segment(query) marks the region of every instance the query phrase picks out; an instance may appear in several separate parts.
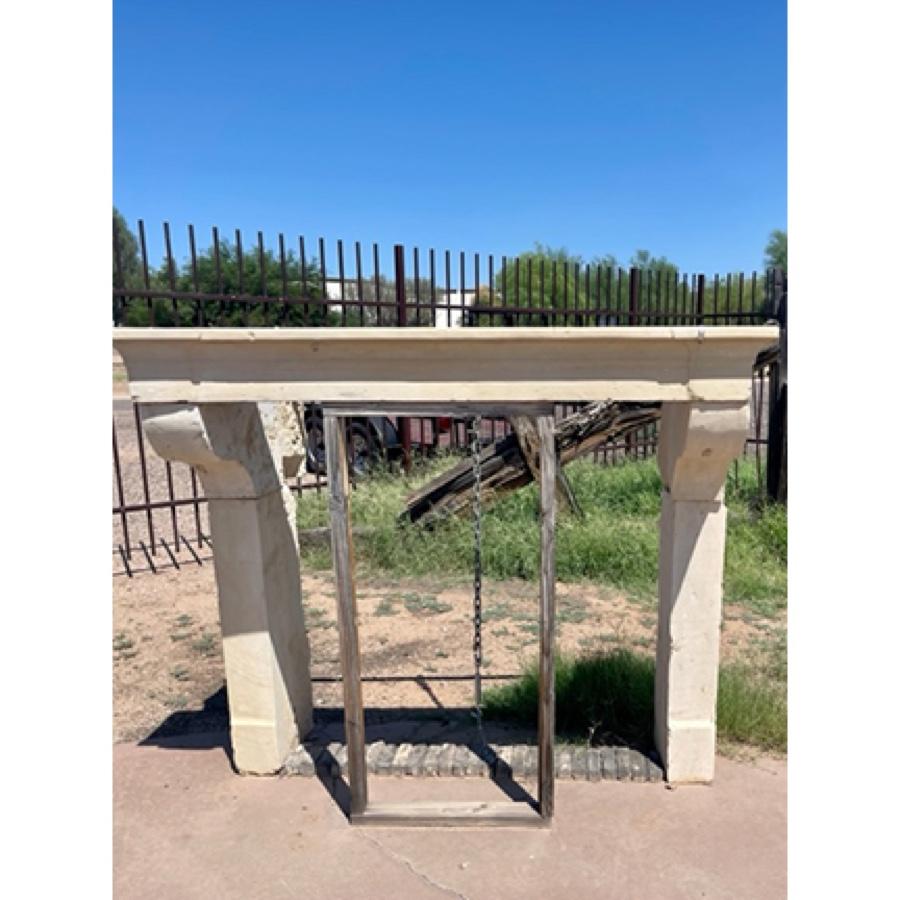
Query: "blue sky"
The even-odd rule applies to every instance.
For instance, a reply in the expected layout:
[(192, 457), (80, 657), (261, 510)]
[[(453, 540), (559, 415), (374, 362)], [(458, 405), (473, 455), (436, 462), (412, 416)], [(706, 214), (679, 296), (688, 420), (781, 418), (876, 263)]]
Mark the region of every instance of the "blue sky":
[(638, 247), (669, 258), (687, 272), (759, 269), (768, 232), (786, 226), (786, 8), (782, 2), (677, 2), (491, 3), (323, 2), (231, 3), (116, 0), (114, 8), (114, 200), (131, 225), (141, 216), (150, 230), (152, 261), (161, 254), (160, 222), (169, 220), (182, 248), (186, 224), (192, 221), (204, 246), (212, 224), (245, 230), (248, 244), (261, 228), (270, 242), (279, 230), (296, 247), (296, 236), (382, 243), (512, 255), (541, 242), (589, 257), (612, 253), (625, 262)]

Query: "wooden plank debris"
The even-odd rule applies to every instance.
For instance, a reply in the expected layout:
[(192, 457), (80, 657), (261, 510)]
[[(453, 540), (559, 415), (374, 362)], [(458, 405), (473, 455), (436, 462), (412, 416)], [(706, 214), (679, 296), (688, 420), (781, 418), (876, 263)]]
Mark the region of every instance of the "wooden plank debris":
[[(621, 438), (659, 419), (662, 406), (658, 403), (629, 403), (613, 401), (603, 401), (588, 404), (574, 414), (554, 424), (554, 436), (559, 468), (580, 457), (600, 448), (608, 441)], [(482, 504), (486, 505), (501, 495), (531, 483), (539, 466), (535, 465), (531, 433), (532, 427), (517, 419), (514, 432), (486, 447), (481, 455)], [(468, 511), (473, 501), (474, 477), (472, 460), (468, 457), (409, 496), (400, 517), (401, 521), (416, 522), (427, 525), (445, 517)], [(524, 435), (527, 448), (523, 454), (519, 434)], [(557, 480), (557, 491), (572, 493)]]

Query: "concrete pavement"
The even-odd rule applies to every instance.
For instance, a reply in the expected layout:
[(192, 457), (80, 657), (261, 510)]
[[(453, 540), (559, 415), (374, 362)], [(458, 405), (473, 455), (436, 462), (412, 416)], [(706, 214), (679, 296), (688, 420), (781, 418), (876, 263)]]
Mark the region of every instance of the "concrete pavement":
[[(715, 785), (667, 789), (661, 784), (557, 781), (556, 815), (551, 830), (364, 829), (350, 826), (319, 780), (307, 778), (259, 778), (234, 775), (220, 737), (176, 738), (177, 747), (119, 744), (114, 747), (114, 881), (117, 900), (137, 898), (326, 898), (378, 900), (460, 897), (475, 900), (571, 898), (778, 898), (786, 896), (786, 762), (766, 760), (742, 765), (719, 757)], [(480, 779), (371, 777), (370, 796), (374, 801), (506, 799), (491, 782)], [(197, 749), (184, 748), (193, 739)]]

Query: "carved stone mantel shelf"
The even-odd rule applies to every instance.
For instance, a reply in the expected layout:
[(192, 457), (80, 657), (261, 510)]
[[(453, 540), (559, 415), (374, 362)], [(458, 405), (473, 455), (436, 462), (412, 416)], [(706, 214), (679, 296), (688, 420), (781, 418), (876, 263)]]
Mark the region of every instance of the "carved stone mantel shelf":
[(126, 365), (132, 398), (143, 405), (144, 427), (153, 446), (162, 456), (195, 464), (209, 499), (235, 760), (241, 772), (276, 772), (308, 726), (310, 717), (309, 656), (301, 610), (298, 561), (293, 526), (285, 512), (280, 464), (256, 405), (263, 401), (321, 402), (339, 411), (341, 405), (407, 408), (460, 404), (470, 407), (603, 400), (663, 402), (658, 459), (664, 484), (660, 526), (659, 622), (655, 706), (657, 744), (669, 782), (710, 782), (714, 774), (715, 715), (726, 513), (722, 491), (729, 463), (742, 451), (748, 423), (752, 365), (758, 351), (778, 339), (777, 327), (686, 327), (433, 329), (429, 328), (253, 329), (116, 329), (112, 338)]
[(113, 342), (124, 358), (134, 399), (144, 402), (329, 401), (428, 402), (540, 402), (597, 400), (746, 402), (749, 398), (751, 365), (759, 349), (777, 338), (777, 329), (769, 327), (620, 327), (616, 328), (495, 328), (444, 330), (429, 328), (189, 329), (117, 329)]

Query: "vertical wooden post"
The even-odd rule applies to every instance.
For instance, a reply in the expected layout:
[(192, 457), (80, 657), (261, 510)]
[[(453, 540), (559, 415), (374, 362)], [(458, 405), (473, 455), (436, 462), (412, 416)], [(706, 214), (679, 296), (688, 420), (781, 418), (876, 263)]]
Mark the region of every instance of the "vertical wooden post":
[[(397, 327), (407, 327), (407, 305), (405, 275), (405, 253), (403, 245), (396, 244), (394, 248), (394, 263), (396, 298), (397, 316)], [(408, 417), (403, 416), (398, 419), (404, 471), (409, 472), (411, 468), (411, 423)]]
[(538, 419), (541, 452), (540, 457), (541, 560), (540, 575), (540, 661), (539, 684), (539, 758), (538, 767), (540, 816), (545, 819), (552, 818), (554, 805), (555, 680), (554, 673), (555, 651), (554, 633), (555, 619), (555, 534), (557, 463), (554, 434), (554, 421), (552, 415), (542, 415)]
[(367, 805), (367, 780), (365, 748), (364, 714), (362, 694), (357, 612), (354, 579), (354, 564), (349, 505), (349, 485), (344, 420), (340, 417), (325, 414), (324, 432), (330, 499), (331, 542), (337, 594), (337, 607), (343, 687), (345, 729), (351, 798), (351, 815), (363, 813)]

